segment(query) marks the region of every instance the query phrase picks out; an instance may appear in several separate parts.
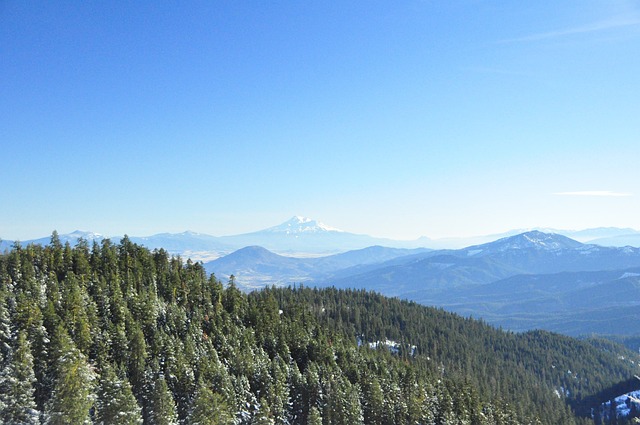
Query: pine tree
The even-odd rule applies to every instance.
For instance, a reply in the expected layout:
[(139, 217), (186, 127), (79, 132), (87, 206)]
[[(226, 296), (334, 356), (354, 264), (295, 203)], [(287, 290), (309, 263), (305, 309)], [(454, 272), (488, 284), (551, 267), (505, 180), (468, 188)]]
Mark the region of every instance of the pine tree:
[(332, 378), (328, 392), (328, 401), (325, 407), (325, 419), (329, 419), (331, 423), (360, 424), (364, 423), (364, 419), (362, 409), (360, 402), (360, 390), (358, 385), (352, 385), (348, 380), (341, 376), (336, 376)]
[[(9, 315), (7, 308), (5, 292), (0, 289), (0, 371), (5, 371), (9, 365), (12, 353), (11, 342), (11, 327)], [(0, 391), (4, 385), (7, 378), (6, 374), (2, 373), (0, 376)], [(4, 397), (0, 397), (0, 410), (4, 410), (5, 406)]]
[(11, 350), (11, 322), (7, 305), (7, 297), (5, 292), (0, 289), (0, 367), (4, 366), (9, 357), (9, 354)]
[(322, 417), (318, 408), (314, 406), (312, 406), (309, 411), (309, 413), (307, 421), (307, 425), (322, 425)]
[(305, 403), (304, 399), (305, 387), (305, 383), (304, 378), (295, 362), (292, 362), (289, 366), (288, 387), (290, 388), (291, 396), (288, 408), (288, 414), (289, 422), (294, 423), (300, 423), (304, 420), (305, 412)]
[(202, 383), (199, 387), (193, 402), (188, 421), (189, 425), (229, 425), (234, 423), (233, 417), (228, 406), (220, 394), (215, 393)]
[(15, 344), (15, 348), (6, 368), (2, 372), (2, 385), (0, 389), (0, 397), (2, 401), (2, 409), (0, 413), (1, 422), (7, 424), (39, 424), (39, 413), (36, 407), (33, 384), (36, 382), (33, 366), (33, 357), (31, 353), (29, 341), (26, 338), (25, 333), (19, 332)]
[(253, 416), (251, 421), (251, 425), (273, 425), (276, 423), (272, 415), (271, 410), (266, 400), (264, 398), (260, 400), (259, 408)]
[(96, 406), (96, 423), (105, 425), (112, 424), (135, 425), (143, 422), (140, 408), (137, 403), (128, 380), (119, 378), (110, 364), (105, 361), (102, 366), (98, 384)]
[(363, 383), (363, 411), (365, 423), (373, 425), (383, 425), (384, 396), (378, 379), (374, 376), (370, 376), (365, 379)]
[(129, 337), (129, 352), (127, 368), (129, 379), (135, 393), (138, 397), (142, 393), (144, 385), (144, 375), (146, 363), (145, 363), (147, 355), (144, 335), (139, 325), (135, 322), (131, 321), (132, 322), (127, 324), (127, 333)]
[(79, 282), (79, 279), (71, 272), (66, 277), (64, 281), (64, 289), (61, 295), (61, 301), (62, 305), (61, 312), (61, 318), (68, 330), (70, 335), (73, 340), (76, 347), (86, 354), (91, 343), (91, 331), (87, 314), (87, 300), (88, 296), (86, 292)]
[(95, 375), (86, 358), (75, 346), (64, 328), (59, 327), (56, 333), (58, 356), (55, 369), (55, 378), (52, 396), (45, 409), (45, 424), (49, 425), (82, 424), (90, 424), (90, 410), (95, 402), (94, 385)]
[(159, 375), (154, 382), (147, 415), (149, 422), (155, 425), (178, 425), (178, 417), (175, 403), (172, 396), (165, 379), (163, 375)]

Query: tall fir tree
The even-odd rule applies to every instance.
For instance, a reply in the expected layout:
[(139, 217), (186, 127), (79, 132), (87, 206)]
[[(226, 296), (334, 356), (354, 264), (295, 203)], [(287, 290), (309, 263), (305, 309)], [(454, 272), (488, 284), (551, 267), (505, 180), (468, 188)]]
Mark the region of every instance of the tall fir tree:
[(76, 347), (64, 328), (59, 327), (55, 336), (57, 340), (56, 349), (57, 360), (55, 366), (55, 377), (52, 395), (45, 408), (44, 423), (48, 425), (91, 424), (90, 411), (95, 402), (94, 383), (96, 375), (86, 358)]
[(11, 348), (11, 322), (8, 309), (7, 296), (6, 292), (0, 286), (0, 367), (3, 366), (8, 359)]
[(160, 373), (153, 383), (153, 386), (149, 403), (149, 408), (147, 412), (147, 417), (149, 422), (155, 425), (178, 425), (178, 416), (175, 402), (163, 375)]
[(309, 411), (308, 419), (307, 420), (306, 425), (322, 425), (323, 421), (322, 422), (322, 417), (318, 408), (314, 406), (312, 406)]
[(214, 392), (204, 384), (200, 384), (192, 403), (192, 407), (187, 421), (189, 425), (230, 425), (234, 423), (234, 419), (229, 407), (220, 394)]
[(250, 425), (275, 425), (276, 422), (272, 414), (271, 409), (267, 401), (264, 398), (260, 400), (259, 406), (257, 410), (254, 414), (251, 420)]
[(36, 380), (33, 367), (33, 357), (31, 353), (29, 341), (28, 341), (24, 332), (19, 332), (17, 336), (12, 354), (6, 367), (3, 369), (0, 388), (0, 396), (2, 408), (0, 412), (0, 418), (2, 423), (9, 424), (34, 425), (39, 424), (39, 418), (40, 414), (37, 408), (34, 396), (34, 384)]
[(141, 425), (143, 422), (141, 409), (138, 405), (132, 391), (129, 381), (125, 378), (120, 378), (108, 362), (104, 361), (101, 368), (98, 383), (96, 404), (95, 408), (96, 424), (101, 425), (117, 424), (128, 425)]
[[(7, 311), (6, 295), (5, 291), (0, 286), (0, 371), (5, 371), (8, 367), (12, 352), (11, 341), (11, 328), (9, 312)], [(0, 389), (1, 391), (7, 377), (6, 373), (2, 373), (0, 376)], [(0, 410), (2, 410), (6, 407), (4, 397), (0, 397)]]

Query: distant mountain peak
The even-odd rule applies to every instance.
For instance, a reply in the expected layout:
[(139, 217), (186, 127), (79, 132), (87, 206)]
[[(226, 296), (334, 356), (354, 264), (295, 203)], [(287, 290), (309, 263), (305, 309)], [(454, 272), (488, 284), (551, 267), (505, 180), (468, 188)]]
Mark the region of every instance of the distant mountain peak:
[(577, 241), (562, 235), (554, 233), (548, 233), (537, 230), (533, 230), (502, 238), (482, 245), (478, 245), (466, 248), (469, 255), (485, 254), (491, 252), (501, 252), (517, 250), (537, 250), (556, 251), (566, 249), (575, 249), (584, 245)]
[(264, 230), (265, 232), (276, 233), (296, 234), (309, 233), (334, 232), (342, 232), (344, 231), (332, 227), (313, 219), (300, 216), (295, 216), (287, 221), (279, 225)]
[(188, 236), (207, 236), (207, 235), (197, 232), (189, 230), (187, 230), (183, 232), (182, 231), (181, 235)]
[(255, 246), (248, 246), (235, 251), (233, 253), (229, 254), (229, 258), (235, 258), (233, 259), (244, 258), (259, 258), (257, 257), (266, 258), (279, 258), (280, 256), (270, 251), (263, 247), (254, 245)]
[(79, 230), (76, 230), (68, 234), (63, 235), (59, 235), (60, 238), (66, 238), (70, 240), (79, 239), (77, 238), (82, 238), (86, 240), (92, 240), (97, 239), (95, 240), (103, 239), (104, 235), (97, 233)]
[(495, 242), (496, 245), (500, 245), (504, 249), (532, 248), (539, 249), (554, 250), (579, 247), (583, 244), (565, 236), (553, 233), (547, 233), (537, 230), (533, 230), (513, 236), (501, 239)]

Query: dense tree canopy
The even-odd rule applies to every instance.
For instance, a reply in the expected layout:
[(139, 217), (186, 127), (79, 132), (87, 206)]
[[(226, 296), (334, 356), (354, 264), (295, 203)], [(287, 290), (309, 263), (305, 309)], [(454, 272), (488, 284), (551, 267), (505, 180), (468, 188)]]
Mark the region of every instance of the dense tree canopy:
[(50, 245), (15, 246), (0, 257), (0, 417), (3, 423), (92, 423), (207, 424), (211, 423), (278, 424), (575, 424), (592, 422), (573, 413), (586, 398), (636, 373), (635, 357), (616, 345), (580, 341), (541, 331), (517, 334), (496, 330), (479, 321), (364, 291), (321, 290), (302, 287), (280, 289), (270, 288), (249, 294), (241, 293), (232, 281), (226, 284), (206, 274), (201, 264), (173, 257), (163, 250), (151, 251), (124, 238), (116, 245), (105, 239), (101, 244), (62, 245), (54, 232)]

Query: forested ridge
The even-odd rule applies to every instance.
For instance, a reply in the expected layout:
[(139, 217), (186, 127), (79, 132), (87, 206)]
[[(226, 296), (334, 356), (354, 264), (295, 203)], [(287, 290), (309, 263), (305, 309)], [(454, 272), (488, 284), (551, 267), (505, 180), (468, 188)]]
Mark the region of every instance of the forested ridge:
[(541, 331), (516, 334), (495, 329), (479, 321), (365, 291), (305, 288), (269, 288), (246, 295), (232, 282), (221, 283), (214, 275), (208, 276), (201, 264), (171, 256), (162, 249), (151, 251), (124, 238), (116, 245), (107, 240), (91, 245), (81, 239), (75, 247), (61, 244), (55, 231), (48, 246), (17, 244), (0, 256), (0, 417), (1, 423), (48, 424), (234, 424), (584, 424), (593, 422), (574, 413), (584, 399), (638, 373), (636, 356), (615, 344), (603, 341), (581, 341)]

